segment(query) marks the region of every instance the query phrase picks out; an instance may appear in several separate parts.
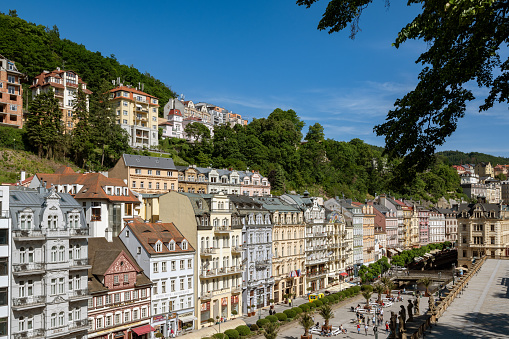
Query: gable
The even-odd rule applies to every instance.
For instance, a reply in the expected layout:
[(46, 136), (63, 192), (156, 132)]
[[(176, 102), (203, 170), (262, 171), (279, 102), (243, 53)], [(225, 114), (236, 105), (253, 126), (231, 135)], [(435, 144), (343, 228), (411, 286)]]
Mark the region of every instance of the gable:
[(133, 271), (137, 272), (138, 270), (125, 253), (123, 250), (117, 257), (106, 271), (104, 275), (123, 273), (133, 272)]

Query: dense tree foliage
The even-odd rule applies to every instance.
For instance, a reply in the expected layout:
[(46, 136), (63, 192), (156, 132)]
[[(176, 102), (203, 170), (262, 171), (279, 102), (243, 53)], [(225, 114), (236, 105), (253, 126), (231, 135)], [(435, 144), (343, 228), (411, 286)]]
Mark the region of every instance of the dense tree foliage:
[(476, 164), (482, 162), (490, 162), (494, 166), (498, 164), (509, 164), (509, 158), (495, 156), (483, 153), (473, 152), (466, 153), (459, 151), (445, 151), (441, 152), (436, 152), (437, 156), (442, 156), (440, 157), (446, 158), (451, 165), (472, 164)]
[[(492, 107), (495, 102), (509, 102), (509, 60), (505, 52), (509, 42), (509, 3), (505, 1), (492, 1), (409, 0), (408, 5), (418, 5), (423, 11), (400, 31), (393, 46), (398, 47), (409, 39), (422, 40), (428, 44), (428, 49), (416, 60), (423, 65), (416, 88), (395, 102), (395, 108), (388, 112), (386, 122), (375, 127), (375, 132), (380, 136), (385, 136), (387, 154), (394, 158), (404, 157), (399, 165), (398, 175), (412, 179), (414, 174), (429, 166), (434, 161), (433, 154), (437, 146), (442, 145), (445, 141), (456, 129), (458, 121), (464, 116), (467, 102), (476, 99), (468, 86), (474, 81), (481, 87), (489, 88), (489, 93), (479, 110), (486, 110)], [(318, 26), (319, 30), (328, 29), (330, 33), (339, 31), (351, 24), (353, 37), (358, 31), (359, 19), (363, 11), (373, 0), (331, 0), (328, 5)], [(297, 4), (309, 6), (319, 0), (297, 0)]]
[(403, 251), (400, 255), (395, 255), (391, 258), (391, 262), (393, 265), (404, 266), (409, 264), (414, 261), (414, 258), (422, 256), (426, 253), (430, 252), (436, 249), (442, 250), (452, 246), (451, 242), (447, 241), (442, 243), (435, 243), (426, 245), (419, 248), (408, 250)]
[[(400, 197), (437, 201), (442, 196), (455, 196), (461, 192), (459, 178), (455, 170), (439, 159), (428, 169), (424, 169), (413, 181), (400, 186), (393, 170), (399, 164), (399, 160), (388, 161), (382, 154), (382, 149), (368, 145), (359, 139), (354, 139), (349, 142), (341, 142), (330, 139), (324, 139), (323, 128), (318, 122), (310, 126), (306, 135), (306, 141), (302, 141), (304, 124), (295, 111), (276, 109), (267, 118), (255, 119), (246, 126), (215, 126), (213, 139), (209, 140), (206, 136), (191, 144), (179, 139), (165, 140), (162, 144), (164, 150), (179, 156), (188, 163), (219, 168), (233, 168), (239, 170), (258, 170), (270, 180), (274, 194), (295, 190), (301, 192), (307, 189), (310, 193), (332, 197), (344, 195), (362, 201), (373, 196), (377, 193), (390, 193)], [(195, 135), (201, 135), (196, 126), (191, 129)]]
[(160, 98), (160, 116), (162, 116), (164, 105), (169, 99), (175, 97), (175, 93), (165, 84), (148, 73), (143, 73), (132, 66), (123, 65), (118, 62), (113, 54), (108, 57), (102, 56), (100, 52), (94, 52), (87, 50), (85, 46), (66, 39), (60, 39), (59, 31), (57, 27), (50, 28), (25, 21), (15, 15), (7, 15), (0, 13), (0, 54), (16, 62), (17, 69), (31, 79), (45, 70), (53, 70), (57, 67), (73, 70), (87, 83), (89, 89), (94, 92), (99, 91), (105, 78), (112, 87), (111, 81), (120, 78), (122, 82), (136, 86), (140, 83), (144, 83), (144, 92)]

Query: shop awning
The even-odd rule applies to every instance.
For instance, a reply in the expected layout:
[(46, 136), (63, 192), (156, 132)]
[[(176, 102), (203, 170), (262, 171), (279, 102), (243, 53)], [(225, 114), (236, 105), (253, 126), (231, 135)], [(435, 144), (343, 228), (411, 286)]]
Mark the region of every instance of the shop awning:
[(149, 324), (142, 326), (131, 329), (138, 335), (141, 335), (146, 334), (155, 330), (150, 324)]
[(190, 322), (190, 321), (197, 320), (197, 317), (196, 317), (192, 315), (188, 315), (190, 316), (179, 317), (179, 320), (183, 322), (183, 323)]
[(345, 276), (345, 277), (349, 275), (347, 274), (349, 273), (344, 272), (340, 273), (341, 276)]

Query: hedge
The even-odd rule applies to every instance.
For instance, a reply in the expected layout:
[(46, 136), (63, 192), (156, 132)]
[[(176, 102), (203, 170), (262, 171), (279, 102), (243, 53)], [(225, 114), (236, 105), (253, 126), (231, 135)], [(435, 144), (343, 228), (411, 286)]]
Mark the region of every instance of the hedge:
[(284, 313), (276, 313), (275, 316), (276, 316), (278, 321), (283, 322), (287, 320), (288, 316)]
[(312, 309), (317, 307), (317, 306), (316, 302), (310, 302), (305, 305), (307, 305)]
[[(289, 318), (295, 318), (295, 317), (297, 314), (295, 310), (293, 309), (289, 309), (282, 312)], [(276, 315), (277, 317), (277, 314)]]
[(310, 306), (306, 304), (303, 304), (297, 307), (299, 308), (303, 311), (300, 313), (304, 312), (306, 312), (310, 311)]
[(314, 307), (320, 307), (324, 305), (322, 304), (324, 304), (322, 300), (317, 300), (313, 302), (316, 306)]
[[(262, 318), (264, 319), (259, 319), (256, 323), (256, 324), (258, 327), (259, 328), (263, 328), (265, 324), (269, 323), (271, 321), (266, 318)], [(251, 330), (253, 330), (252, 327)], [(277, 321), (277, 318), (276, 319)]]
[(273, 323), (278, 322), (278, 317), (277, 317), (274, 315), (270, 315), (264, 318), (266, 319)]
[(333, 294), (332, 297), (333, 297), (335, 301), (339, 301), (341, 298), (339, 293), (335, 293), (337, 294)]
[(239, 339), (240, 335), (238, 331), (234, 329), (229, 329), (225, 331), (224, 334), (228, 336), (229, 339)]
[(250, 328), (248, 326), (244, 325), (241, 325), (237, 327), (236, 326), (235, 331), (236, 329), (240, 336), (246, 336), (250, 334), (251, 332)]
[[(258, 330), (259, 328), (260, 327), (256, 324), (251, 324), (249, 327), (250, 331), (254, 331), (253, 332)], [(258, 321), (263, 320), (267, 320), (265, 319), (261, 319)]]
[(295, 307), (290, 310), (293, 310), (296, 314), (297, 315), (303, 312), (303, 310), (299, 307)]
[(229, 339), (228, 336), (223, 333), (217, 333), (213, 335), (213, 338), (220, 339)]

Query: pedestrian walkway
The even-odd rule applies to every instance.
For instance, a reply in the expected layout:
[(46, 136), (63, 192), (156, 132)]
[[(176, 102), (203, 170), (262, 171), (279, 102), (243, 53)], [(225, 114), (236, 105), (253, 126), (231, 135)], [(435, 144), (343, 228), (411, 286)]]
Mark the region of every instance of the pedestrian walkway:
[(437, 325), (432, 328), (431, 333), (426, 333), (426, 338), (445, 338), (449, 339), (462, 338), (507, 338), (509, 334), (509, 260), (503, 260), (487, 259), (480, 270), (469, 282), (463, 294), (456, 298), (439, 320)]
[[(303, 297), (299, 297), (295, 299), (292, 299), (292, 307), (288, 304), (282, 303), (275, 304), (273, 310), (277, 313), (283, 313), (285, 310), (293, 308), (308, 302), (307, 296)], [(243, 315), (242, 319), (248, 324), (255, 324), (259, 318), (264, 318), (269, 315), (270, 306), (269, 306), (257, 311), (255, 316), (248, 317)]]

